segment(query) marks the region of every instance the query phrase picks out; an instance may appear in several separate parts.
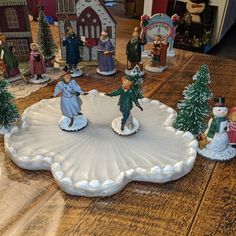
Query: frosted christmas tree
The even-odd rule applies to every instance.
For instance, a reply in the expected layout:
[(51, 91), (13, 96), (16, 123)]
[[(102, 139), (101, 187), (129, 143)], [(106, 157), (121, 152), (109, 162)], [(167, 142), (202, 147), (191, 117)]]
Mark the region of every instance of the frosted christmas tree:
[(42, 4), (40, 4), (39, 13), (39, 22), (38, 29), (39, 27), (38, 34), (38, 42), (40, 49), (40, 50), (43, 54), (45, 58), (46, 65), (47, 67), (51, 67), (53, 66), (52, 61), (55, 57), (54, 53), (57, 51), (57, 46), (53, 39), (52, 33), (50, 29), (44, 12), (44, 8)]
[(197, 136), (201, 134), (206, 130), (207, 126), (207, 118), (211, 112), (211, 107), (210, 109), (209, 100), (213, 97), (212, 93), (208, 87), (208, 84), (211, 82), (210, 77), (209, 70), (207, 65), (202, 65), (197, 73), (192, 77), (195, 82), (187, 86), (183, 93), (184, 99), (180, 101), (177, 105), (178, 111), (177, 117), (173, 125), (177, 129), (184, 131), (188, 131)]
[(13, 97), (7, 90), (8, 81), (4, 79), (0, 79), (0, 133), (5, 133), (9, 131), (14, 125), (14, 124), (20, 116), (17, 108), (13, 101)]

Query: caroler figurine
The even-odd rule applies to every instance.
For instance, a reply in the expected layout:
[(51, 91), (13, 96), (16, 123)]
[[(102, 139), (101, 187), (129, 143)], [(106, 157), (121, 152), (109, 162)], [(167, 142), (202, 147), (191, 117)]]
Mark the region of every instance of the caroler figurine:
[(30, 48), (31, 48), (30, 57), (30, 72), (32, 77), (30, 78), (29, 82), (37, 84), (48, 82), (50, 79), (47, 74), (45, 74), (46, 71), (44, 58), (40, 51), (39, 52), (38, 45), (35, 43), (31, 43)]
[(233, 148), (236, 148), (236, 107), (232, 107), (229, 112), (228, 119), (229, 117), (229, 123), (227, 131), (228, 131), (229, 143)]
[(108, 34), (106, 30), (101, 31), (101, 35), (98, 41), (97, 50), (98, 48), (98, 64), (97, 73), (106, 76), (111, 76), (115, 74), (116, 72), (116, 68), (114, 58), (115, 49), (110, 40), (108, 36)]
[(139, 128), (139, 124), (136, 118), (132, 117), (131, 112), (131, 111), (133, 107), (133, 103), (142, 111), (144, 110), (143, 109), (140, 105), (138, 99), (142, 98), (142, 88), (141, 90), (143, 79), (142, 81), (140, 68), (136, 65), (130, 75), (125, 75), (125, 76), (121, 78), (122, 82), (122, 86), (118, 89), (110, 93), (105, 94), (111, 97), (116, 96), (120, 96), (118, 104), (120, 108), (121, 114), (122, 112), (122, 117), (115, 118), (112, 122), (112, 127), (113, 131), (120, 135), (125, 136), (133, 134), (137, 132)]
[(210, 159), (215, 160), (227, 160), (233, 158), (235, 155), (235, 149), (232, 148), (229, 144), (227, 129), (228, 124), (227, 117), (228, 110), (226, 106), (225, 105), (225, 98), (223, 97), (218, 97), (214, 99), (215, 103), (214, 107), (213, 108), (213, 112), (214, 118), (209, 119), (208, 128), (205, 132), (206, 140), (205, 145), (198, 149), (198, 153)]
[[(22, 77), (21, 73), (18, 67), (19, 65), (19, 64), (14, 54), (15, 49), (13, 45), (13, 44), (8, 45), (6, 41), (6, 37), (4, 34), (0, 33), (0, 60), (2, 61), (3, 69), (6, 65), (6, 76), (9, 81), (15, 81), (21, 79)], [(4, 65), (3, 63), (4, 61)]]
[(82, 101), (79, 96), (82, 94), (86, 95), (87, 93), (84, 92), (80, 87), (76, 81), (71, 78), (71, 72), (66, 66), (64, 69), (65, 72), (61, 77), (62, 80), (56, 85), (53, 96), (56, 96), (61, 93), (62, 94), (60, 103), (62, 114), (63, 115), (59, 122), (59, 126), (62, 130), (71, 132), (75, 132), (80, 130), (87, 126), (87, 120), (85, 116), (81, 113), (81, 109)]
[[(143, 64), (141, 60), (142, 52), (142, 46), (144, 46), (147, 42), (146, 38), (145, 33), (142, 33), (141, 38), (140, 36), (138, 27), (136, 27), (133, 32), (132, 35), (132, 36), (128, 43), (126, 47), (127, 63), (127, 68), (125, 71), (126, 74), (129, 75), (134, 67), (137, 65), (140, 67), (142, 73), (142, 77), (144, 75), (143, 66)], [(129, 64), (130, 62), (130, 66)]]
[(73, 77), (78, 77), (82, 75), (83, 73), (82, 71), (77, 68), (77, 66), (80, 61), (80, 46), (81, 48), (84, 44), (77, 36), (74, 32), (72, 27), (70, 25), (66, 30), (66, 37), (63, 38), (62, 44), (65, 48), (66, 46), (66, 63), (67, 63), (72, 74), (70, 75)]
[(157, 35), (156, 37), (155, 35), (155, 40), (154, 40), (152, 48), (150, 53), (150, 57), (149, 64), (146, 65), (145, 68), (147, 71), (152, 72), (160, 72), (164, 71), (167, 67), (166, 65), (166, 61), (168, 45), (167, 38), (161, 39), (163, 38), (159, 35)]

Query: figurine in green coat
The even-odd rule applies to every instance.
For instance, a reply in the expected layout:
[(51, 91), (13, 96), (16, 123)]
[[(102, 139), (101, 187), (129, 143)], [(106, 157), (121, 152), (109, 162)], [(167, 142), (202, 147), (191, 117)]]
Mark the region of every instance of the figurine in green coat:
[(134, 65), (139, 65), (142, 71), (143, 70), (141, 61), (142, 47), (144, 45), (147, 43), (146, 37), (144, 34), (141, 39), (138, 32), (138, 28), (136, 27), (133, 32), (132, 37), (129, 41), (126, 47), (126, 52), (127, 58), (130, 63), (130, 68), (126, 68), (129, 70), (134, 68), (136, 66)]
[(16, 77), (17, 75), (20, 79), (21, 77), (21, 73), (18, 67), (19, 65), (19, 64), (13, 52), (14, 52), (15, 49), (13, 45), (8, 46), (7, 44), (5, 35), (1, 34), (0, 35), (0, 59), (3, 60), (6, 66), (7, 74), (8, 79), (12, 77)]
[[(142, 98), (141, 85), (139, 78), (135, 76), (131, 76), (125, 75), (122, 79), (122, 86), (118, 89), (110, 93), (105, 94), (108, 96), (120, 96), (118, 104), (123, 117), (122, 116), (121, 125), (121, 131), (125, 130), (124, 129), (125, 124), (130, 115), (130, 113), (133, 107), (133, 103), (142, 111), (144, 110), (143, 109), (140, 105), (138, 99)], [(134, 70), (136, 69), (138, 68), (134, 68)]]

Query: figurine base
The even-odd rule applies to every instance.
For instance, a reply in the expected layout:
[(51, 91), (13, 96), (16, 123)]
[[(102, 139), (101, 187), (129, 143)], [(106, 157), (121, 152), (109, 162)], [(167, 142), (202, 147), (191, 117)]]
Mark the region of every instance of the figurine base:
[(19, 80), (22, 79), (23, 75), (20, 74), (12, 77), (8, 77), (7, 80), (10, 82), (14, 82)]
[(74, 121), (72, 125), (73, 126), (69, 126), (71, 119), (67, 117), (63, 116), (59, 121), (59, 126), (63, 131), (72, 132), (76, 132), (81, 130), (86, 127), (88, 123), (87, 118), (83, 115), (78, 115), (80, 116), (76, 116), (74, 117)]
[(132, 117), (133, 124), (133, 128), (132, 126), (131, 129), (125, 125), (123, 132), (121, 129), (121, 121), (122, 117), (118, 117), (114, 119), (111, 124), (113, 131), (117, 134), (123, 136), (129, 136), (135, 134), (139, 129), (139, 123), (136, 118)]
[(105, 72), (99, 70), (101, 69), (97, 68), (97, 73), (104, 76), (112, 76), (116, 74), (116, 69), (115, 69), (111, 71)]
[(220, 152), (215, 152), (206, 148), (200, 149), (198, 149), (198, 153), (204, 157), (205, 157), (212, 160), (221, 161), (229, 160), (235, 157), (236, 153), (236, 152), (235, 148), (230, 147), (232, 146), (227, 146), (229, 147), (225, 150)]
[(166, 71), (167, 66), (160, 66), (156, 67), (148, 65), (146, 65), (145, 68), (147, 71), (155, 73), (159, 73), (164, 71), (165, 69)]
[(31, 78), (29, 80), (30, 83), (37, 84), (42, 84), (50, 81), (50, 77), (46, 74), (43, 74), (42, 77), (43, 78), (37, 79), (37, 75), (35, 75)]
[(71, 74), (72, 79), (73, 78), (79, 77), (83, 75), (83, 71), (80, 70), (76, 70), (72, 72), (74, 73)]
[(176, 55), (175, 50), (173, 49), (171, 50), (167, 50), (167, 57), (175, 57)]
[[(125, 74), (130, 76), (132, 71), (132, 69), (128, 70), (127, 68), (125, 71)], [(145, 70), (141, 71), (140, 76), (144, 76), (145, 72), (143, 71)]]

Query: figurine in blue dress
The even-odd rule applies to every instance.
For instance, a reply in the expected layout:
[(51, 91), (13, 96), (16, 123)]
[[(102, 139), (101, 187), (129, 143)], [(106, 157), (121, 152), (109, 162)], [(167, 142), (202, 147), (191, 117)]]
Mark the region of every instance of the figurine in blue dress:
[(61, 93), (62, 94), (60, 104), (61, 110), (64, 117), (64, 119), (62, 118), (60, 122), (60, 128), (67, 131), (77, 131), (81, 129), (81, 125), (83, 126), (83, 125), (78, 123), (78, 119), (86, 119), (81, 112), (81, 109), (82, 101), (79, 96), (81, 94), (85, 95), (88, 94), (84, 92), (79, 85), (75, 80), (71, 79), (71, 72), (66, 66), (64, 69), (65, 73), (61, 76), (62, 80), (56, 85), (53, 96), (57, 96)]
[(116, 68), (114, 58), (115, 49), (110, 40), (108, 37), (108, 34), (106, 30), (103, 30), (99, 39), (97, 47), (98, 53), (98, 64), (97, 73), (102, 75), (109, 76), (114, 75), (116, 72)]
[(69, 66), (69, 68), (72, 72), (72, 77), (77, 77), (82, 75), (82, 73), (81, 71), (77, 69), (77, 65), (80, 61), (81, 60), (80, 53), (80, 47), (82, 47), (84, 45), (82, 41), (77, 36), (74, 32), (71, 26), (69, 26), (68, 28), (67, 26), (66, 37), (63, 39), (62, 44), (65, 48), (66, 46), (66, 62)]

